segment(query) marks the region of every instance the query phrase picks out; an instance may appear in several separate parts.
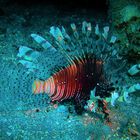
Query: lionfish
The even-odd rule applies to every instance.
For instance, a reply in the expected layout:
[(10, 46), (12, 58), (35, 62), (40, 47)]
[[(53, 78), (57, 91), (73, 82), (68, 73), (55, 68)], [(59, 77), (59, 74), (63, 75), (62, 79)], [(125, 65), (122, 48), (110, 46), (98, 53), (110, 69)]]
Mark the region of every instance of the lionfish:
[(96, 88), (96, 96), (105, 97), (109, 96), (110, 87), (109, 84), (109, 75), (108, 71), (111, 71), (111, 67), (112, 61), (118, 60), (118, 49), (115, 44), (116, 40), (116, 37), (109, 34), (109, 26), (105, 26), (101, 31), (98, 24), (94, 27), (92, 27), (91, 23), (84, 21), (82, 24), (82, 28), (77, 28), (73, 22), (71, 25), (71, 30), (68, 35), (66, 29), (62, 26), (61, 28), (53, 26), (51, 27), (47, 37), (45, 38), (38, 34), (31, 34), (31, 37), (41, 46), (35, 47), (20, 46), (18, 56), (20, 58), (19, 62), (28, 68), (28, 72), (33, 72), (35, 77), (32, 87), (32, 91), (34, 94), (47, 93), (50, 97), (53, 102), (60, 102), (72, 99), (76, 102), (77, 105), (83, 103), (88, 99), (90, 95), (90, 91)]

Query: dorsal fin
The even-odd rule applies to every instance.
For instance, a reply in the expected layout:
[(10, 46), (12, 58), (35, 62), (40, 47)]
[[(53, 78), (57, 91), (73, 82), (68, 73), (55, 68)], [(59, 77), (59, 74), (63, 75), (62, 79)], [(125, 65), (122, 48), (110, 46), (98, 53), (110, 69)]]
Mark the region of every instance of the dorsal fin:
[[(41, 36), (37, 34), (31, 34), (31, 37), (40, 45), (45, 49), (42, 51), (37, 51), (32, 49), (28, 47), (24, 47), (24, 49), (22, 49), (22, 52), (19, 48), (19, 54), (17, 55), (21, 55), (25, 57), (20, 58), (19, 62), (23, 64), (24, 65), (28, 65), (28, 69), (36, 68), (38, 77), (40, 76), (38, 75), (42, 75), (41, 78), (45, 76), (40, 73), (46, 71), (45, 73), (49, 75), (52, 71), (56, 71), (55, 67), (59, 67), (59, 69), (63, 68), (65, 66), (72, 65), (76, 62), (74, 62), (74, 58), (78, 59), (81, 61), (82, 59), (86, 60), (86, 58), (90, 56), (86, 54), (93, 54), (98, 58), (103, 58), (105, 61), (106, 59), (111, 52), (113, 57), (116, 54), (111, 50), (115, 50), (115, 48), (113, 47), (109, 47), (108, 48), (109, 44), (114, 44), (116, 40), (116, 36), (109, 36), (109, 28), (110, 27), (106, 26), (102, 29), (104, 30), (100, 30), (98, 24), (96, 24), (95, 29), (95, 31), (93, 27), (93, 30), (90, 22), (83, 21), (81, 31), (75, 26), (77, 25), (73, 23), (70, 25), (72, 30), (73, 35), (69, 35), (64, 27), (61, 28), (53, 26), (50, 29), (50, 35), (52, 36), (52, 40), (50, 42), (46, 39)], [(29, 53), (28, 57), (25, 55), (29, 52), (34, 52), (33, 54)], [(33, 59), (36, 58), (35, 61), (29, 61)], [(96, 39), (96, 36), (98, 36), (98, 39)]]
[(52, 46), (53, 45), (46, 40), (46, 39), (41, 36), (37, 34), (31, 34), (31, 37), (45, 49), (51, 49), (51, 51), (55, 51), (53, 52), (58, 51)]

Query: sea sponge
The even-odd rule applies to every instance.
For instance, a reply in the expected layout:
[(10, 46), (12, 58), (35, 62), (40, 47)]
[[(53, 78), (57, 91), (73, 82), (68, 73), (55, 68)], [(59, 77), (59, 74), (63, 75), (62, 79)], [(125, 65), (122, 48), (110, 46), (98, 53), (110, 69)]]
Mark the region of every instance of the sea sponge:
[(138, 6), (134, 5), (128, 5), (119, 11), (120, 13), (121, 18), (120, 19), (121, 22), (129, 22), (133, 17), (140, 18), (140, 8), (139, 10)]

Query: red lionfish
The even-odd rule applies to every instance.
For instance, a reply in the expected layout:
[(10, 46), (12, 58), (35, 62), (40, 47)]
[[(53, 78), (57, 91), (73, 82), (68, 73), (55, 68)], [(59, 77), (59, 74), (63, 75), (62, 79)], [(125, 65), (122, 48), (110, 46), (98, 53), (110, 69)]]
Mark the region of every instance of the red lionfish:
[(70, 99), (74, 99), (78, 103), (84, 101), (88, 99), (90, 95), (90, 91), (97, 87), (96, 94), (98, 96), (104, 97), (109, 96), (109, 88), (107, 80), (107, 76), (106, 70), (110, 68), (110, 60), (115, 60), (118, 56), (117, 50), (118, 48), (114, 45), (116, 41), (116, 37), (109, 34), (109, 27), (107, 26), (104, 27), (103, 30), (100, 30), (98, 24), (94, 27), (92, 27), (91, 23), (84, 21), (81, 29), (76, 27), (74, 23), (71, 24), (71, 30), (68, 34), (63, 26), (61, 28), (52, 26), (49, 33), (47, 37), (45, 38), (37, 34), (31, 34), (31, 36), (41, 47), (36, 48), (24, 46), (20, 46), (18, 56), (20, 58), (19, 62), (24, 65), (25, 65), (29, 72), (35, 73), (35, 79), (32, 86), (32, 92), (35, 94), (43, 93), (47, 93), (50, 97), (52, 101), (56, 101), (60, 102), (64, 100)]

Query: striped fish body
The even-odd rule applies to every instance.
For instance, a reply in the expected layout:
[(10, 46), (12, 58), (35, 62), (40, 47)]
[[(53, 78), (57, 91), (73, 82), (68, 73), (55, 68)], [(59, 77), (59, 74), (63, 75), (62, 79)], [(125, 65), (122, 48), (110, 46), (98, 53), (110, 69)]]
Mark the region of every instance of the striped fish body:
[(35, 80), (33, 84), (33, 90), (32, 90), (34, 94), (45, 93), (46, 93), (50, 96), (52, 101), (60, 101), (73, 98), (80, 98), (88, 96), (91, 90), (96, 86), (97, 82), (99, 82), (100, 78), (102, 78), (102, 61), (98, 60), (88, 57), (88, 58), (80, 60), (80, 57), (79, 59), (74, 61), (74, 64), (71, 65), (57, 72), (48, 79), (45, 81)]

